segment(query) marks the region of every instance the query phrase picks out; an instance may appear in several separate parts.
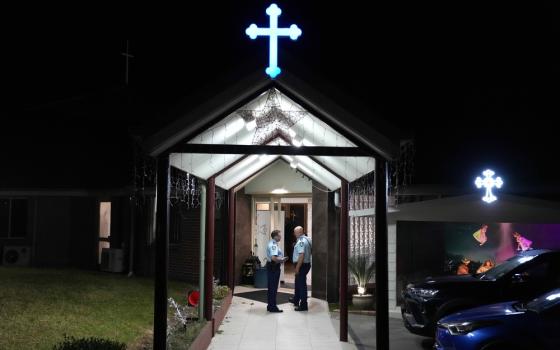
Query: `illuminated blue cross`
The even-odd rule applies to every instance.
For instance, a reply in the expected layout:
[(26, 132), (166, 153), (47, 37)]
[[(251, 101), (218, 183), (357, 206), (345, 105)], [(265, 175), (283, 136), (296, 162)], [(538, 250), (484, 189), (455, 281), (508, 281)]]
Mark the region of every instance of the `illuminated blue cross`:
[(278, 18), (282, 11), (277, 5), (273, 3), (267, 8), (266, 12), (270, 19), (270, 28), (260, 28), (255, 25), (257, 24), (252, 24), (247, 28), (245, 32), (251, 39), (255, 39), (259, 36), (269, 36), (269, 68), (268, 66), (265, 71), (273, 80), (281, 71), (277, 64), (278, 44), (278, 36), (289, 36), (292, 40), (296, 40), (302, 33), (301, 29), (299, 29), (297, 25), (293, 24), (288, 28), (278, 28)]

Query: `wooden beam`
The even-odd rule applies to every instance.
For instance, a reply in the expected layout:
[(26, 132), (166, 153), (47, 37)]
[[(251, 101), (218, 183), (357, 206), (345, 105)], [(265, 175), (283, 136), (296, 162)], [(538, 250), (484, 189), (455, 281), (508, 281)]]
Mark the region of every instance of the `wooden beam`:
[(375, 171), (375, 250), (376, 302), (376, 349), (389, 349), (389, 319), (388, 296), (388, 242), (387, 219), (387, 162), (383, 159), (376, 158)]
[(155, 273), (154, 317), (154, 326), (153, 345), (155, 350), (166, 350), (167, 322), (167, 305), (169, 250), (169, 222), (170, 204), (169, 200), (170, 184), (170, 164), (168, 155), (164, 155), (157, 159), (157, 186), (156, 219), (156, 250)]
[(238, 145), (216, 144), (182, 144), (172, 148), (171, 153), (220, 154), (249, 154), (288, 155), (326, 156), (349, 156), (368, 157), (372, 155), (357, 147), (340, 147), (318, 146), (303, 146), (299, 147), (293, 146), (261, 145)]
[(341, 208), (340, 206), (340, 232), (339, 236), (340, 272), (339, 288), (340, 322), (340, 341), (347, 342), (348, 340), (348, 300), (347, 296), (348, 292), (348, 186), (348, 182), (342, 178), (341, 182), (340, 197)]
[(207, 198), (206, 205), (206, 226), (205, 249), (205, 281), (204, 296), (205, 300), (204, 309), (204, 316), (207, 321), (211, 321), (213, 317), (213, 289), (214, 267), (214, 232), (215, 224), (214, 226), (215, 210), (215, 178), (211, 176), (208, 180)]
[[(246, 154), (245, 155), (235, 161), (229, 165), (212, 175), (212, 177), (217, 177), (231, 168), (248, 157), (250, 155)], [(266, 145), (268, 143), (279, 137), (280, 138), (284, 139), (281, 134), (276, 133), (271, 137), (263, 142), (262, 144)], [(287, 141), (286, 141), (286, 142), (290, 143)]]

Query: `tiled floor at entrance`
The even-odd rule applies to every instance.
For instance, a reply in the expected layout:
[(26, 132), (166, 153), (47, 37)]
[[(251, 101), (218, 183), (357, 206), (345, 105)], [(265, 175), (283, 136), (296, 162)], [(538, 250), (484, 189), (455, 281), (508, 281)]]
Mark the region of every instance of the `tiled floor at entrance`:
[[(266, 304), (234, 296), (230, 309), (218, 332), (213, 339), (209, 349), (216, 350), (236, 350), (268, 349), (287, 350), (320, 349), (324, 350), (337, 349), (357, 349), (354, 345), (340, 342), (328, 311), (328, 304), (324, 301), (312, 298), (309, 299), (309, 312), (296, 312), (290, 304), (278, 305), (285, 312), (281, 313), (267, 313)], [(236, 287), (235, 292), (255, 290), (242, 287)], [(288, 293), (292, 290), (280, 290)]]

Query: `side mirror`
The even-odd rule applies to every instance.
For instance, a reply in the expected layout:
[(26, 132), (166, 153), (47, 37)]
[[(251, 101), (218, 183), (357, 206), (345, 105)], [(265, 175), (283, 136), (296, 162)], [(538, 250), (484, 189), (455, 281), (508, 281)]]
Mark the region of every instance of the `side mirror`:
[(516, 284), (525, 282), (525, 280), (522, 274), (517, 273), (512, 276), (511, 281), (512, 283)]

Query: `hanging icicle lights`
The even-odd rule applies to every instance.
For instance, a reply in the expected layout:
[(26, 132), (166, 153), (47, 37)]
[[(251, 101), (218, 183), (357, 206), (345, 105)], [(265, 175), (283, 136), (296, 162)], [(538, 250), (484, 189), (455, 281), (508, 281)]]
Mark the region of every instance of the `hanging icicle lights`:
[(184, 206), (188, 209), (193, 208), (198, 208), (200, 204), (200, 191), (198, 187), (198, 182), (196, 178), (190, 174), (172, 167), (171, 170), (171, 182), (170, 199), (171, 205), (176, 205), (180, 204)]
[[(200, 199), (200, 193), (199, 180), (193, 175), (176, 168), (172, 166), (171, 171), (170, 202), (172, 206), (176, 206), (180, 205), (184, 209), (188, 210), (200, 207), (201, 200)], [(224, 202), (224, 195), (223, 191), (217, 190), (215, 193), (215, 197), (216, 209), (221, 209)]]

